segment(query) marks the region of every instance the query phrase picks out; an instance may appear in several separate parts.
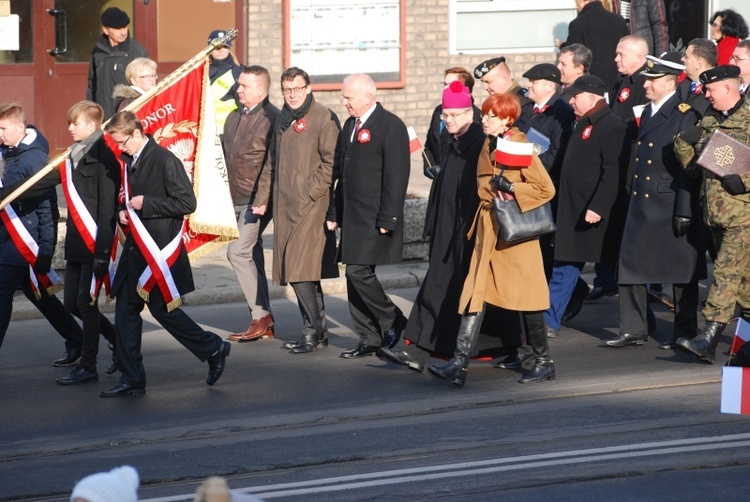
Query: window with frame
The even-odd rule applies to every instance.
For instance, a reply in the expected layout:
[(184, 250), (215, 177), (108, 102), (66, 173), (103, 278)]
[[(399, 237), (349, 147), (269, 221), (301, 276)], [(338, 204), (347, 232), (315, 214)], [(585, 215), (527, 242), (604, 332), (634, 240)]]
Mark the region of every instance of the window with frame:
[(449, 49), (451, 54), (494, 53), (553, 52), (556, 48), (555, 39), (566, 40), (568, 23), (577, 15), (575, 0), (449, 0)]
[(284, 0), (285, 48), (284, 54), (286, 67), (295, 66), (304, 70), (310, 75), (313, 88), (319, 90), (339, 89), (344, 76), (353, 73), (367, 73), (373, 78), (379, 88), (390, 88), (405, 87), (405, 0)]

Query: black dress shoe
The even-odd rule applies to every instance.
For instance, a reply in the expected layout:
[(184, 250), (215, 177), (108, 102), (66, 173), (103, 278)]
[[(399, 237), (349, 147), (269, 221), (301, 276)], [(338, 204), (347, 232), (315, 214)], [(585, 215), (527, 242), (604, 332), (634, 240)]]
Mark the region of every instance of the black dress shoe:
[(56, 382), (61, 385), (72, 385), (98, 381), (98, 374), (96, 370), (92, 371), (89, 371), (80, 366), (75, 367), (67, 377), (57, 379)]
[(146, 393), (145, 388), (132, 386), (124, 383), (121, 383), (116, 386), (101, 392), (100, 395), (102, 397), (119, 397), (131, 395), (142, 395)]
[(219, 379), (223, 373), (225, 368), (226, 360), (231, 350), (231, 343), (222, 340), (219, 350), (215, 354), (208, 358), (209, 369), (208, 374), (205, 382), (210, 386), (214, 385)]
[(546, 328), (546, 334), (548, 338), (554, 338), (559, 336), (559, 330), (557, 330), (547, 325)]
[[(288, 341), (283, 343), (282, 348), (289, 350), (293, 350), (297, 347), (301, 345), (305, 337), (303, 336), (299, 341), (293, 342)], [(325, 336), (321, 338), (317, 345), (325, 347), (329, 345), (329, 339)]]
[(509, 355), (505, 358), (494, 365), (495, 368), (504, 369), (513, 369), (521, 367), (526, 361), (533, 357), (533, 354), (528, 352), (521, 352), (515, 351), (515, 353)]
[(355, 348), (341, 353), (340, 356), (342, 358), (351, 359), (360, 358), (376, 354), (380, 348), (379, 346), (371, 346), (360, 344)]
[(637, 335), (624, 333), (626, 334), (621, 334), (617, 339), (608, 341), (606, 343), (607, 346), (616, 347), (622, 347), (630, 345), (640, 346), (641, 345), (648, 341), (648, 335)]
[(68, 349), (62, 357), (52, 362), (53, 366), (59, 367), (63, 367), (72, 366), (78, 363), (81, 355), (81, 348)]
[(378, 351), (378, 355), (393, 363), (406, 366), (410, 369), (417, 372), (424, 372), (424, 364), (415, 359), (404, 350), (393, 350), (386, 348), (382, 348)]
[(678, 344), (677, 345), (677, 340), (678, 338), (673, 336), (669, 341), (661, 343), (658, 347), (659, 349), (666, 350), (672, 350), (677, 348)]
[(390, 349), (396, 345), (400, 339), (407, 324), (407, 318), (399, 311), (399, 315), (390, 329), (384, 332), (382, 338), (382, 347)]
[(304, 335), (290, 350), (290, 352), (296, 354), (304, 353), (308, 353), (314, 351), (318, 345), (328, 346), (328, 337), (323, 337), (311, 335)]
[(606, 296), (613, 296), (617, 295), (619, 291), (617, 287), (612, 288), (594, 287), (585, 298), (585, 302), (593, 302), (598, 300)]

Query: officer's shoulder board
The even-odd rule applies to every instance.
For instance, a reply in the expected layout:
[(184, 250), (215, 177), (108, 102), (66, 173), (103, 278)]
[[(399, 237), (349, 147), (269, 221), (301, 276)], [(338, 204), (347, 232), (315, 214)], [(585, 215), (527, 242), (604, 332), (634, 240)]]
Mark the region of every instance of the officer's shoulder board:
[(689, 104), (685, 103), (680, 103), (677, 108), (680, 112), (684, 114), (688, 112), (691, 108), (691, 107)]

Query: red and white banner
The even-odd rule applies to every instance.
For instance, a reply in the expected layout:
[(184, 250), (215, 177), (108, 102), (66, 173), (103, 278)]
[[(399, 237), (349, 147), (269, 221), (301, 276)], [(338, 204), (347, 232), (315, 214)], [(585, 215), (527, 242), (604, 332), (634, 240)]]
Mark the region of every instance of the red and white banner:
[[(98, 227), (92, 215), (90, 214), (73, 183), (73, 169), (72, 162), (69, 157), (60, 167), (61, 182), (68, 209), (68, 219), (77, 229), (89, 251), (94, 254), (98, 232)], [(105, 294), (108, 302), (114, 275), (114, 262), (118, 239), (114, 239), (109, 259), (108, 274), (102, 278), (92, 277), (90, 288), (90, 294), (94, 306), (101, 287), (105, 287)]]
[(741, 317), (738, 321), (735, 332), (735, 334), (732, 345), (730, 349), (730, 355), (737, 354), (740, 349), (745, 343), (750, 342), (750, 322), (744, 320)]
[(529, 143), (510, 141), (502, 138), (498, 138), (497, 143), (497, 148), (495, 152), (495, 159), (497, 163), (509, 167), (528, 167), (531, 163), (533, 152), (533, 143)]
[(722, 370), (721, 412), (733, 414), (750, 414), (750, 368), (742, 367), (724, 366)]
[[(47, 274), (39, 274), (34, 271), (33, 266), (39, 254), (39, 247), (37, 243), (24, 225), (11, 205), (7, 205), (0, 213), (0, 217), (12, 241), (22, 256), (29, 264), (30, 281), (32, 292), (37, 300), (41, 298), (40, 288), (44, 288), (48, 295), (52, 295), (62, 289), (62, 282), (53, 267)], [(0, 187), (3, 185), (0, 180)]]
[(217, 133), (208, 74), (208, 58), (205, 58), (181, 77), (150, 99), (134, 112), (141, 120), (145, 133), (152, 134), (155, 141), (175, 154), (182, 162), (192, 182), (197, 201), (197, 210), (190, 215), (182, 238), (192, 262), (238, 237), (236, 220), (228, 185), (227, 171)]
[(409, 137), (410, 155), (422, 149), (423, 147), (413, 127), (409, 126), (407, 130)]

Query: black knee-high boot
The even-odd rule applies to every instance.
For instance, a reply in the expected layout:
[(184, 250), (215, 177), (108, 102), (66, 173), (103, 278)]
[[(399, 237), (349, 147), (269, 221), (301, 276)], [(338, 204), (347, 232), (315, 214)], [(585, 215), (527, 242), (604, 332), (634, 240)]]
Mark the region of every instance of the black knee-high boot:
[(551, 357), (549, 354), (548, 341), (546, 331), (546, 324), (543, 312), (524, 312), (522, 314), (527, 336), (527, 342), (531, 346), (535, 359), (535, 363), (531, 371), (522, 377), (518, 383), (535, 383), (555, 379), (556, 374), (554, 365)]
[(442, 379), (449, 379), (457, 386), (464, 387), (471, 350), (478, 338), (485, 310), (484, 306), (479, 313), (464, 314), (462, 318), (458, 333), (456, 347), (453, 358), (445, 365), (441, 367), (429, 366), (428, 371), (433, 375)]

